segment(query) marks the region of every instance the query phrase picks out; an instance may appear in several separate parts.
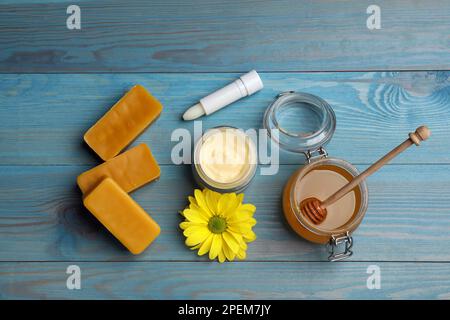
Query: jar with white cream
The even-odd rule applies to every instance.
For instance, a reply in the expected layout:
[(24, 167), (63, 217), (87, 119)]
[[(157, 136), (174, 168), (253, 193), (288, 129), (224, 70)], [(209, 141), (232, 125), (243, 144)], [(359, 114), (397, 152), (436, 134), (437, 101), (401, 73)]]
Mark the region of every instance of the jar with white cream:
[(302, 153), (306, 156), (307, 164), (301, 167), (294, 172), (286, 183), (283, 193), (283, 212), (288, 223), (295, 232), (306, 240), (316, 243), (329, 245), (330, 250), (329, 261), (335, 261), (345, 259), (352, 255), (353, 238), (352, 234), (362, 221), (368, 207), (368, 189), (365, 181), (362, 182), (344, 197), (326, 209), (328, 213), (324, 221), (318, 225), (311, 222), (300, 210), (300, 204), (305, 198), (314, 197), (321, 199), (325, 199), (350, 181), (359, 174), (355, 166), (345, 160), (329, 157), (324, 147), (331, 139), (336, 127), (336, 118), (333, 110), (329, 104), (319, 97), (307, 93), (285, 92), (278, 95), (266, 111), (264, 118), (264, 126), (268, 131), (269, 136), (282, 148), (288, 151)]
[(204, 133), (200, 139), (195, 144), (193, 154), (193, 162), (192, 167), (195, 180), (201, 187), (205, 187), (218, 192), (241, 192), (247, 187), (255, 175), (257, 166), (257, 150), (254, 141), (240, 129), (228, 126), (222, 126), (210, 129)]

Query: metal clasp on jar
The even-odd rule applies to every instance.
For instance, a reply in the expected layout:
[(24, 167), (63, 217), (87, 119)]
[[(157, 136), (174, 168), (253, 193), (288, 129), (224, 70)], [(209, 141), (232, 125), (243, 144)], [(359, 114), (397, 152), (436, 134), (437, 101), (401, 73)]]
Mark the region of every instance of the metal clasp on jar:
[[(354, 253), (351, 249), (353, 245), (353, 240), (348, 231), (343, 235), (332, 235), (330, 241), (328, 245), (329, 249), (330, 256), (329, 254), (328, 260), (333, 262), (343, 260), (349, 258)], [(343, 251), (338, 252), (339, 247), (343, 247)]]
[(304, 153), (307, 161), (309, 163), (316, 159), (320, 159), (327, 158), (328, 156), (328, 154), (324, 147), (320, 147), (317, 149), (312, 151), (308, 150), (308, 151)]

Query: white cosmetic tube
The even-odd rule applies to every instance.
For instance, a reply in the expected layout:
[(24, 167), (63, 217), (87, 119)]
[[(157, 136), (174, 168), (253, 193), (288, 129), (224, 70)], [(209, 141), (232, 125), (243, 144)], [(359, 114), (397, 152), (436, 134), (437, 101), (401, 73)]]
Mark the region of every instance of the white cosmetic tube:
[(242, 98), (253, 94), (263, 88), (263, 84), (258, 74), (255, 70), (252, 70), (226, 86), (201, 99), (198, 103), (189, 108), (183, 115), (183, 119), (187, 121), (196, 119), (204, 115), (209, 115)]

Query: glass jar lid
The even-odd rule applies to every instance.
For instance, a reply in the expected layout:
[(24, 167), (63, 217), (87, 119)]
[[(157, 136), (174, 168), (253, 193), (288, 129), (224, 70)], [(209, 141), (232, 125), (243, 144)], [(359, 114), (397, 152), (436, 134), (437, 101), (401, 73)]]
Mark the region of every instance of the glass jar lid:
[(325, 145), (331, 138), (335, 130), (336, 124), (336, 118), (333, 110), (329, 104), (321, 98), (312, 94), (290, 91), (280, 93), (269, 106), (266, 111), (264, 116), (263, 125), (271, 139), (284, 149), (293, 152), (305, 153), (317, 150)]

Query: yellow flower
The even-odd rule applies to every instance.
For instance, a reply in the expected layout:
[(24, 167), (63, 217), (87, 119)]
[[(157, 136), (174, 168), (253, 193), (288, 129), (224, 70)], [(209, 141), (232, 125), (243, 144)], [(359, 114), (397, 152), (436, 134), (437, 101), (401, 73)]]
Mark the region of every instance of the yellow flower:
[(256, 207), (251, 204), (243, 204), (244, 194), (237, 194), (233, 193), (221, 194), (207, 189), (201, 190), (196, 189), (194, 193), (195, 197), (189, 196), (189, 206), (181, 212), (185, 219), (180, 225), (186, 238), (185, 243), (193, 250), (198, 250), (198, 255), (201, 256), (209, 252), (209, 258), (212, 260), (217, 258), (220, 263), (226, 260), (233, 261), (236, 257), (239, 259), (245, 259), (246, 255), (247, 243), (255, 240), (256, 236), (251, 228), (257, 223), (253, 217)]

